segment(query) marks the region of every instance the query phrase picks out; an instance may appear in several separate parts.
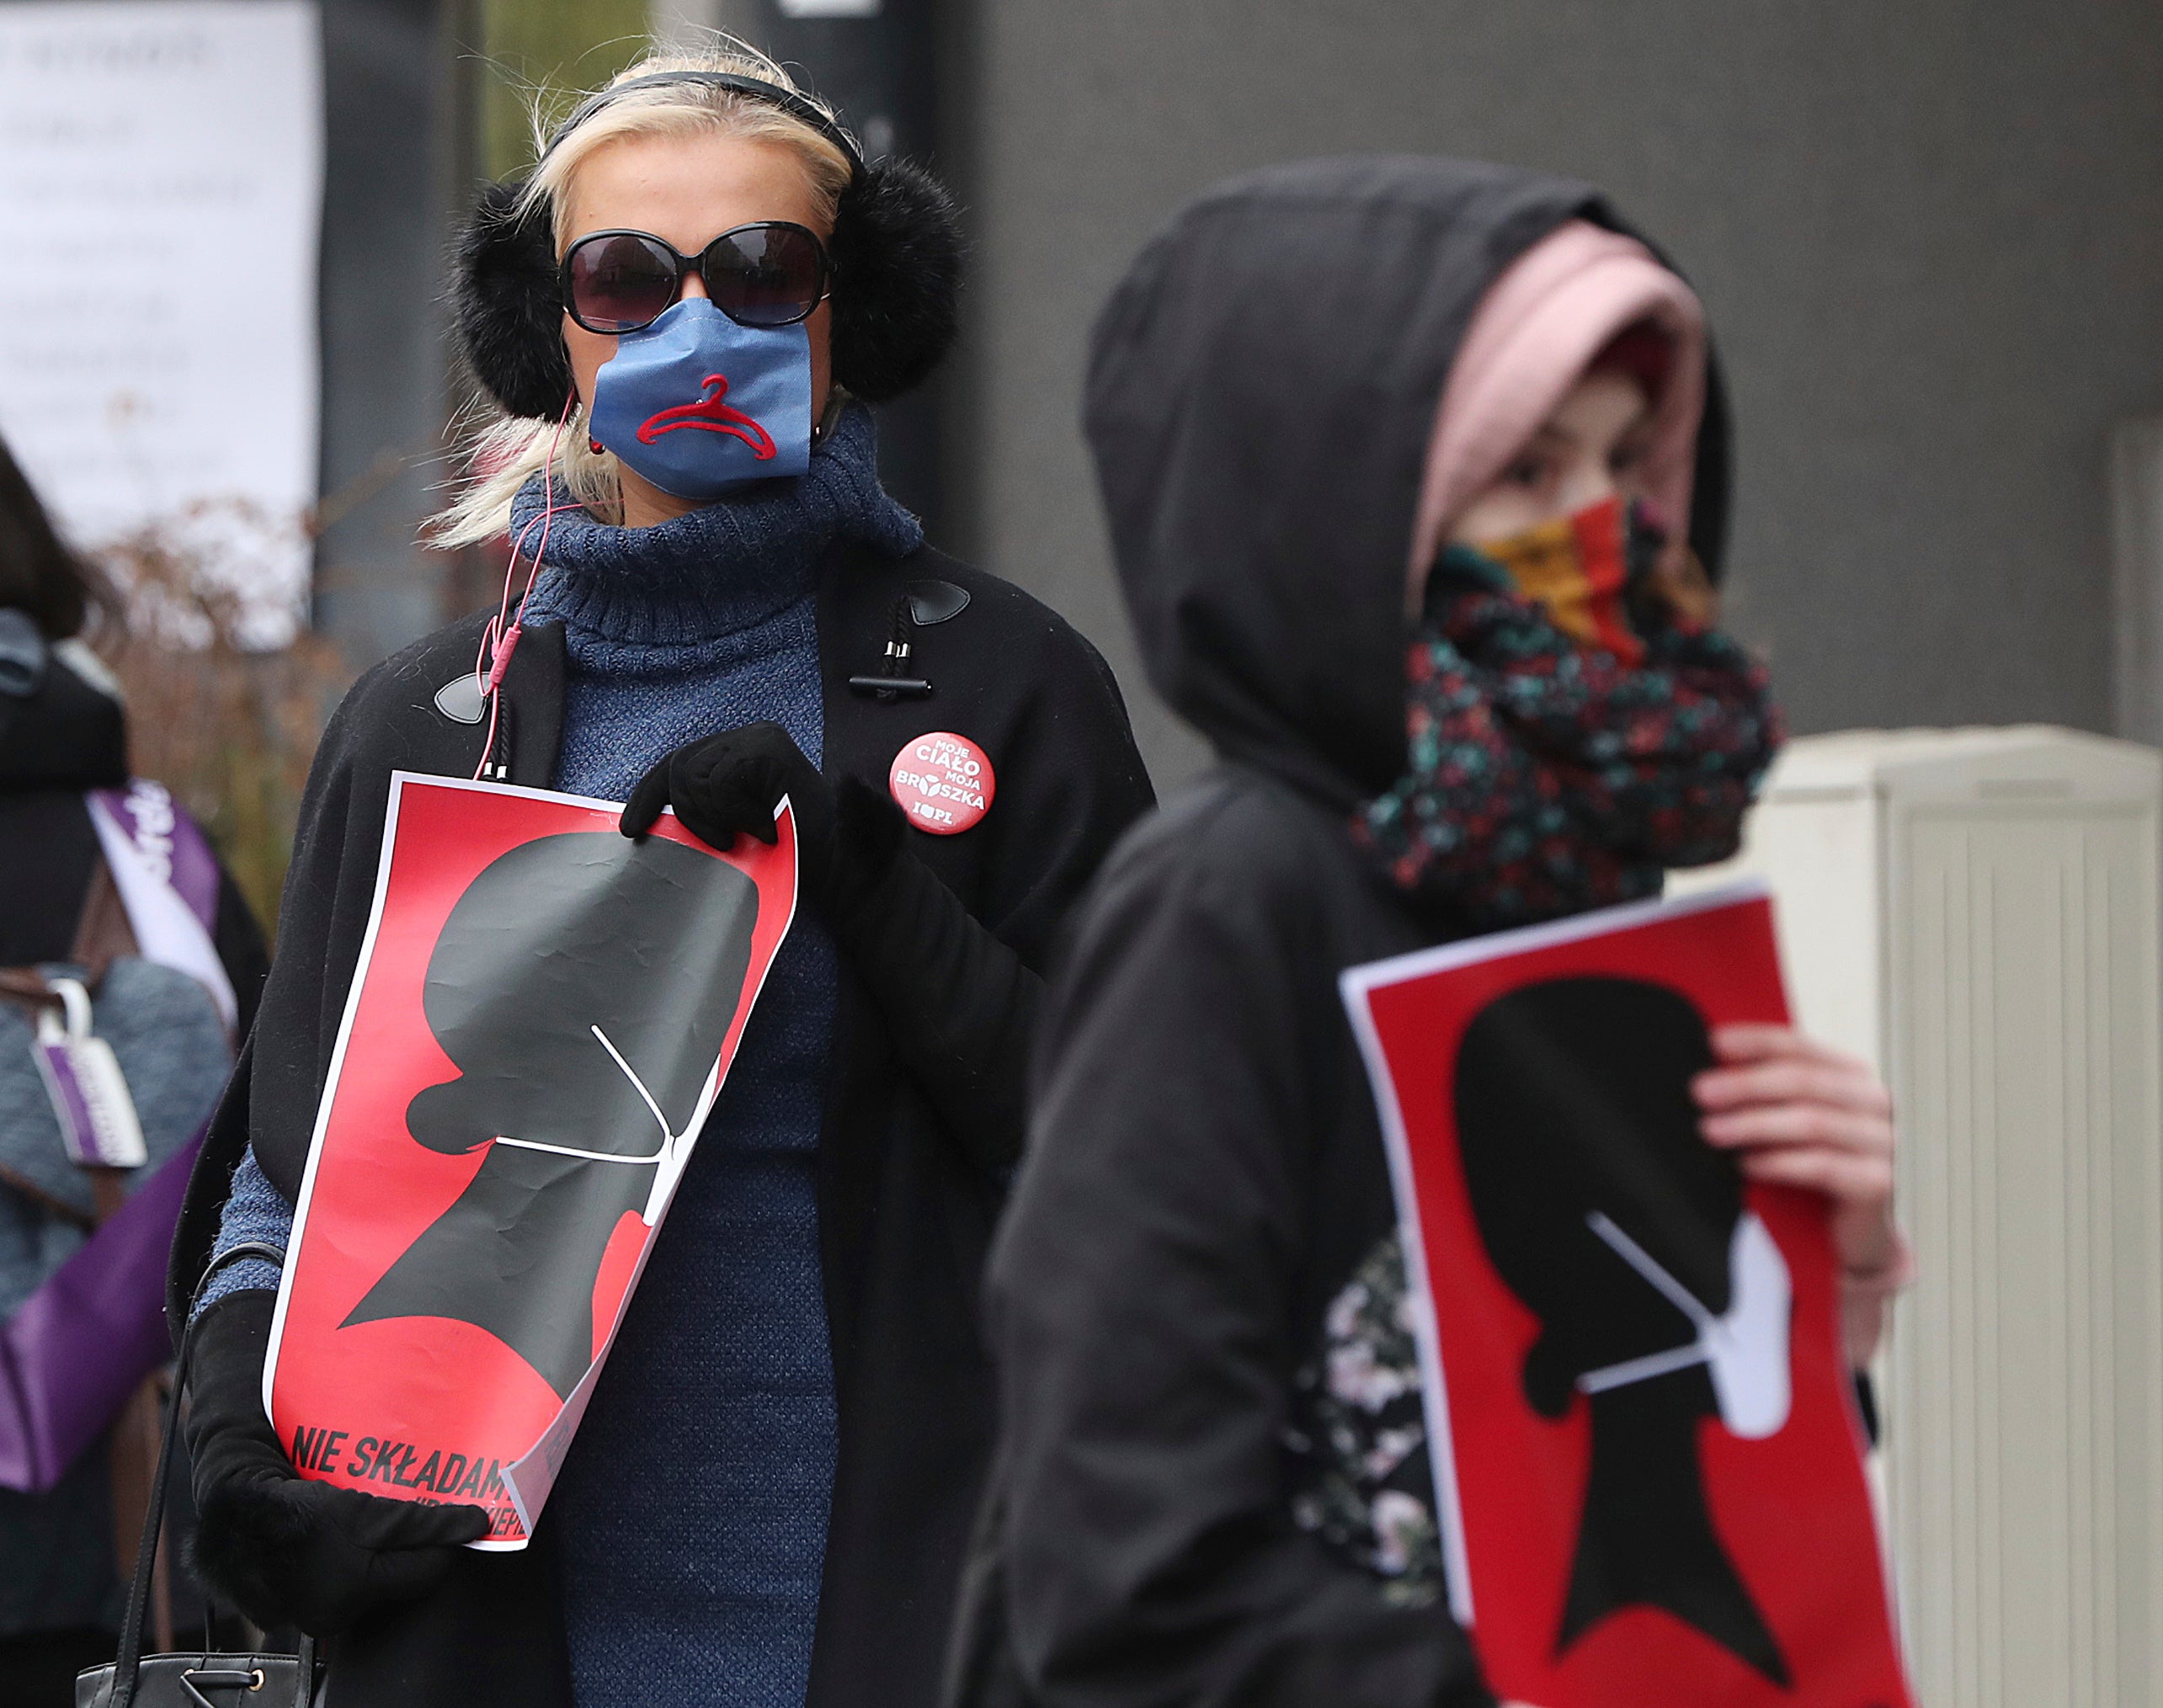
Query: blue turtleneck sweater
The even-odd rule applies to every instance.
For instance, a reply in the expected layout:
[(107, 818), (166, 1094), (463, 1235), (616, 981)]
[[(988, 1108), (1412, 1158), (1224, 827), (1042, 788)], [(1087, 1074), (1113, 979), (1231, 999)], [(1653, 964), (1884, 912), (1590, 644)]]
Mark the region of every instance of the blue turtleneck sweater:
[[(578, 1708), (722, 1700), (734, 1708), (798, 1708), (807, 1679), (835, 1454), (835, 1410), (818, 1242), (814, 1173), (834, 993), (834, 948), (817, 922), (801, 911), (769, 976), (546, 1512), (563, 1559), (565, 1610)], [(798, 481), (770, 482), (650, 529), (609, 528), (575, 508), (556, 513), (525, 624), (562, 623), (568, 663), (557, 789), (620, 801), (657, 759), (688, 741), (765, 718), (781, 723), (815, 764), (823, 743), (813, 587), (820, 565), (846, 541), (899, 556), (919, 544), (920, 529), (877, 485), (871, 418), (859, 407), (845, 412)], [(221, 1243), (279, 1235), (265, 1223), (290, 1213), (249, 1158), (236, 1179)], [(542, 507), (537, 479), (514, 507), (516, 531)]]

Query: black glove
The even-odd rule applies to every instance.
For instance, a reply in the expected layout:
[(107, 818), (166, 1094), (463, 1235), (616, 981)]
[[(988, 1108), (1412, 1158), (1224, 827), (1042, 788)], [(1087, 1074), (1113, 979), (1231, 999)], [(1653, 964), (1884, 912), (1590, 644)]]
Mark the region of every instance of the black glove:
[(488, 1514), (475, 1505), (428, 1505), (391, 1500), (299, 1477), (264, 1417), (260, 1386), (276, 1296), (252, 1289), (217, 1301), (196, 1322), (185, 1432), (198, 1513), (196, 1561), (206, 1581), (260, 1626), (294, 1626), (317, 1637), (341, 1631), (377, 1606), (424, 1597), (441, 1580), (455, 1560), (456, 1546), (487, 1535)]
[(1029, 1049), (1044, 982), (969, 913), (931, 869), (904, 850), (908, 823), (886, 794), (851, 775), (829, 786), (779, 725), (766, 721), (686, 745), (656, 764), (634, 790), (620, 822), (626, 836), (647, 833), (666, 803), (701, 841), (726, 849), (739, 832), (775, 842), (774, 807), (786, 793), (796, 811), (802, 890), (879, 1004), (898, 1056), (910, 1066), (978, 1164), (1002, 1176), (1020, 1154)]
[[(874, 884), (900, 843), (899, 822), (891, 835), (875, 835), (870, 849), (857, 837), (836, 838), (839, 808), (836, 791), (809, 762), (780, 723), (762, 721), (689, 743), (655, 764), (633, 790), (619, 822), (623, 834), (635, 838), (650, 832), (664, 806), (671, 806), (690, 833), (716, 849), (727, 849), (740, 833), (772, 846), (777, 839), (774, 813), (783, 795), (790, 797), (796, 822), (802, 888), (834, 925), (837, 903)], [(860, 805), (852, 802), (851, 818), (860, 815)], [(876, 854), (876, 865), (866, 865), (866, 854)], [(871, 795), (860, 783), (853, 790)]]

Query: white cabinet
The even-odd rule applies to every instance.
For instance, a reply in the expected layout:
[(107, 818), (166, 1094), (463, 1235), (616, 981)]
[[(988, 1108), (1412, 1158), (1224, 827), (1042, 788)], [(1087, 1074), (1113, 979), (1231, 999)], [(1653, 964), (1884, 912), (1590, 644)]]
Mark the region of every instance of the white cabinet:
[(1879, 1374), (1888, 1428), (1882, 1466), (1905, 1637), (1926, 1708), (2163, 1708), (2163, 1104), (2159, 1104), (2159, 812), (2163, 757), (2150, 748), (2048, 727), (1845, 734), (1796, 741), (1775, 768), (1739, 860), (1673, 887), (1755, 872), (1772, 883), (1792, 1002), (1803, 1026), (1876, 1062), (1894, 1092), (1901, 1138), (1899, 1205), (1921, 1264), (1921, 1280), (1899, 1306)]

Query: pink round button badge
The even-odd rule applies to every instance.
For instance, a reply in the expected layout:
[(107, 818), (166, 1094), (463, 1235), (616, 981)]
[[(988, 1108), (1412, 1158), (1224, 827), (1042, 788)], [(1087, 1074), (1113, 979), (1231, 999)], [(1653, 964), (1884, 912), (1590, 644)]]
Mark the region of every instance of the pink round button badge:
[(966, 737), (950, 732), (935, 732), (919, 736), (903, 746), (890, 768), (889, 785), (892, 795), (914, 827), (931, 834), (952, 835), (968, 830), (982, 820), (995, 796), (996, 781), (991, 762), (982, 748)]

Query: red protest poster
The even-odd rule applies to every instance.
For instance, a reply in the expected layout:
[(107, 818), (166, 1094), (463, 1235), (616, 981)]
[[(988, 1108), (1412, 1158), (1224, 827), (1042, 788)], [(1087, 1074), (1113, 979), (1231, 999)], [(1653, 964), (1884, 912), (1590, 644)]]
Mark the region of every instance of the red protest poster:
[(398, 774), (393, 780), (374, 904), (317, 1120), (265, 1365), (264, 1406), (302, 1474), (389, 1498), (481, 1503), (494, 1521), (483, 1548), (522, 1548), (546, 1497), (796, 905), (794, 821), (784, 805), (777, 843), (718, 854), (667, 816), (637, 843), (617, 833), (619, 805), (507, 785)]
[(1624, 907), (1349, 969), (1340, 982), (1383, 1118), (1414, 1294), (1443, 1551), (1453, 1611), (1470, 1632), (1498, 1697), (1555, 1708), (1910, 1708), (1863, 1462), (1864, 1442), (1840, 1340), (1834, 1260), (1822, 1199), (1743, 1183), (1731, 1159), (1702, 1142), (1688, 1082), (1711, 1062), (1709, 1029), (1735, 1021), (1787, 1020), (1767, 895), (1750, 885), (1675, 902)]

